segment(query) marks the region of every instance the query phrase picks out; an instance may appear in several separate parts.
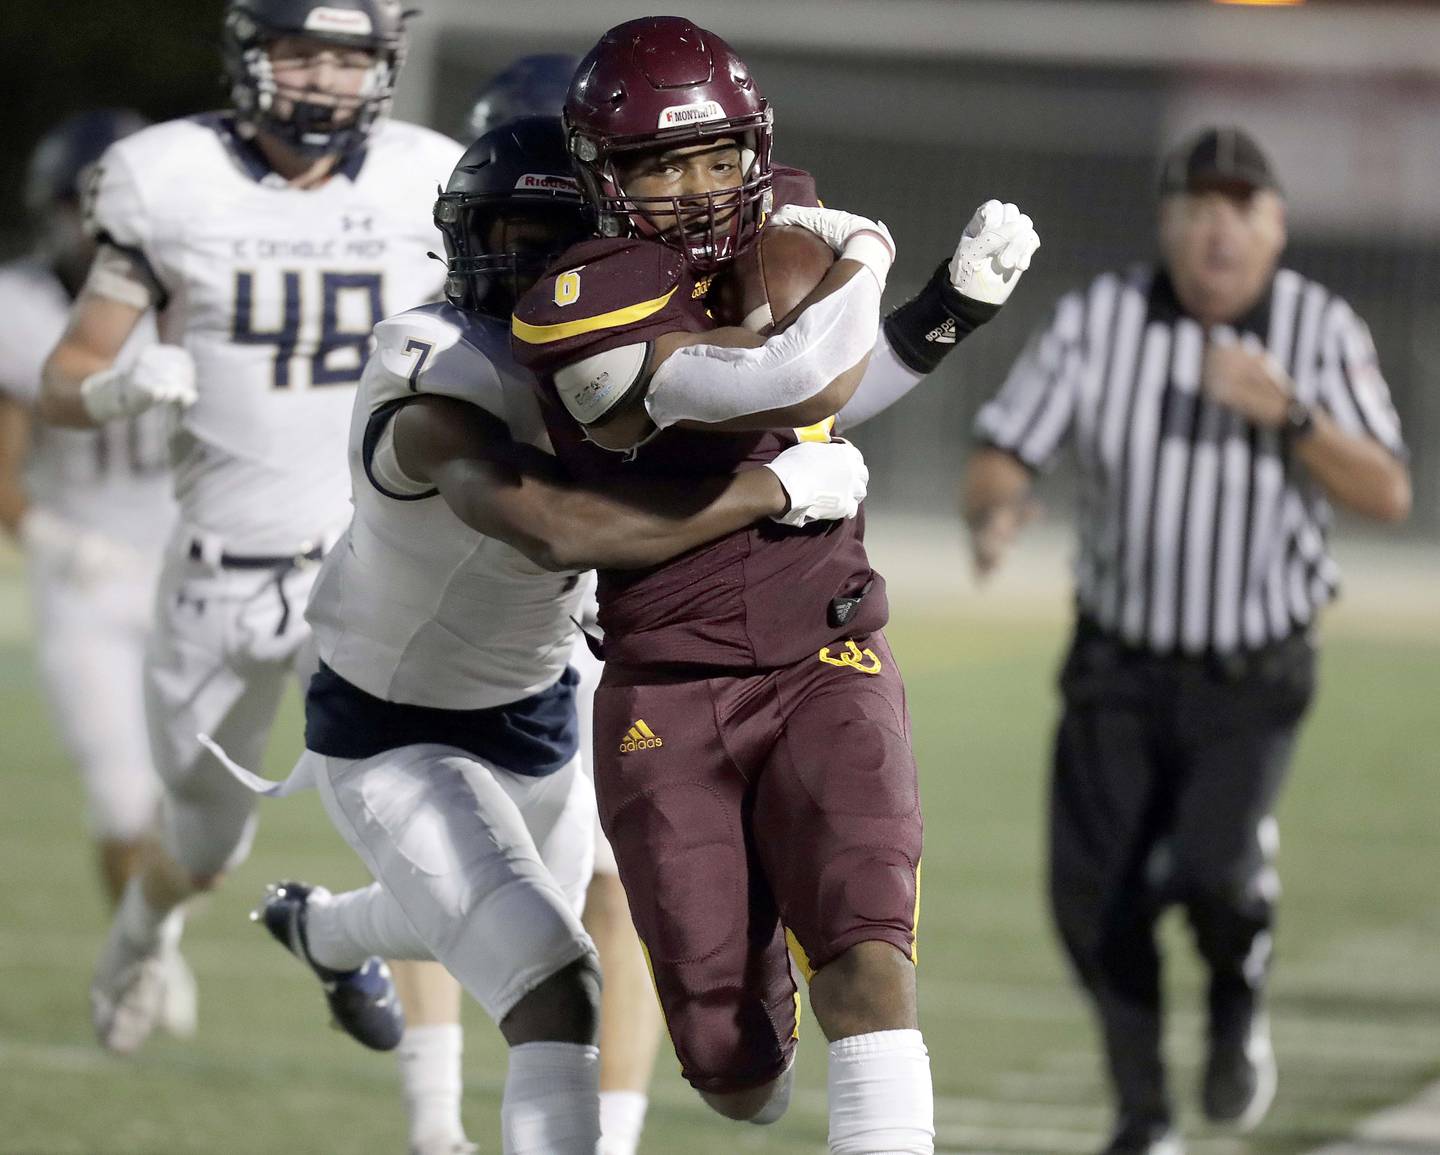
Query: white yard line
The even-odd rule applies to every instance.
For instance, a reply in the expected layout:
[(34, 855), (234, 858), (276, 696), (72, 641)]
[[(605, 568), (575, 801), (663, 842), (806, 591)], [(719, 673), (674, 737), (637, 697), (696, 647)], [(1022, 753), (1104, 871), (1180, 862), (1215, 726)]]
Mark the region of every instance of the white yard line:
[(1409, 1102), (1377, 1113), (1358, 1125), (1349, 1139), (1313, 1150), (1310, 1155), (1440, 1155), (1440, 1081), (1432, 1084)]

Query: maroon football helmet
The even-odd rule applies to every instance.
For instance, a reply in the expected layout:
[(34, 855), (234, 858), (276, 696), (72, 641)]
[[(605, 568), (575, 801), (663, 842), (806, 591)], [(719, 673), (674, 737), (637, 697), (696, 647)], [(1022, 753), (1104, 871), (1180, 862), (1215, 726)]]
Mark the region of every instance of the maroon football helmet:
[[(696, 272), (708, 273), (752, 243), (771, 204), (772, 113), (744, 63), (724, 40), (680, 17), (647, 17), (613, 27), (580, 62), (563, 108), (568, 142), (585, 194), (595, 207), (602, 236), (649, 236), (679, 249)], [(723, 137), (734, 138), (742, 153), (742, 177), (739, 187), (709, 193), (669, 197), (627, 197), (616, 176), (614, 159), (621, 154), (697, 144)], [(664, 231), (655, 224), (655, 215), (686, 220), (686, 229)]]

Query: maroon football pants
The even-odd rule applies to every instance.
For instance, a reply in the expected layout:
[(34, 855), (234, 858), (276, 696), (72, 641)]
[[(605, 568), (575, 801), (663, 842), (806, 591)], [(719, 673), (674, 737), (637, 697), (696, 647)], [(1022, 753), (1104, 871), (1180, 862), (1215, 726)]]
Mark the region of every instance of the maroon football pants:
[(601, 822), (612, 846), (685, 1078), (700, 1091), (731, 1092), (760, 1085), (780, 1075), (796, 1044), (798, 1002), (786, 955), (787, 928), (803, 971), (815, 971), (861, 941), (885, 941), (913, 957), (922, 823), (903, 684), (883, 635), (876, 633), (854, 642), (840, 642), (788, 668), (682, 679), (619, 666), (608, 666), (595, 699), (595, 767)]

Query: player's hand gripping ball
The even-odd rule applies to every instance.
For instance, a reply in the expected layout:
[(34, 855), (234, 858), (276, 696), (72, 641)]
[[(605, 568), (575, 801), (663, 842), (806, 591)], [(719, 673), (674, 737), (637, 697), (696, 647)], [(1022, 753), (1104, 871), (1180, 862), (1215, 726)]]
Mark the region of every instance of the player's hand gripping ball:
[(798, 306), (815, 288), (837, 258), (827, 241), (802, 227), (766, 225), (754, 244), (742, 251), (716, 281), (711, 297), (711, 310), (721, 325), (740, 326), (765, 336), (789, 323)]
[(769, 220), (768, 227), (797, 226), (812, 232), (826, 242), (841, 258), (861, 263), (872, 273), (882, 290), (896, 255), (896, 248), (893, 238), (884, 223), (841, 210), (815, 206), (783, 205)]

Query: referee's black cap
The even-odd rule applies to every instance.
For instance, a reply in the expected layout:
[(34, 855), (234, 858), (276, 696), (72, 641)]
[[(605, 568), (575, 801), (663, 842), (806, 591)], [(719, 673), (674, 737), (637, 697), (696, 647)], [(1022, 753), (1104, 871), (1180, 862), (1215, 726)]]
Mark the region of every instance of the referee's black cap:
[(1171, 151), (1166, 157), (1161, 172), (1160, 195), (1238, 186), (1254, 190), (1263, 189), (1281, 191), (1281, 187), (1264, 152), (1253, 138), (1235, 125), (1206, 128)]

